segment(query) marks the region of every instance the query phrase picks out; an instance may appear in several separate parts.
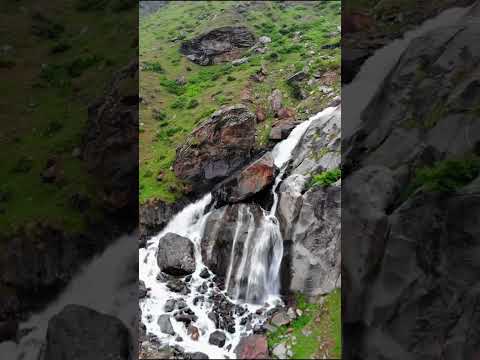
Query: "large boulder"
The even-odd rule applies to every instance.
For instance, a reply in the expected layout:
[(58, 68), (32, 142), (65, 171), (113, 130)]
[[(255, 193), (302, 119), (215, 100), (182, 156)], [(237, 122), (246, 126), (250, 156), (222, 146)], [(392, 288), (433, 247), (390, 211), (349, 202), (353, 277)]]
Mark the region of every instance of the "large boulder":
[(225, 26), (208, 32), (190, 40), (182, 43), (180, 50), (182, 54), (186, 55), (189, 60), (200, 65), (208, 65), (221, 62), (229, 61), (240, 58), (242, 54), (242, 49), (252, 47), (255, 43), (255, 37), (246, 27), (238, 26)]
[(175, 174), (181, 179), (189, 181), (192, 185), (194, 191), (200, 192), (210, 189), (213, 185), (226, 178), (245, 165), (251, 160), (255, 148), (256, 118), (244, 105), (235, 105), (229, 107), (225, 107), (216, 112), (199, 127), (194, 130), (184, 145), (177, 149), (176, 157), (173, 167)]
[(193, 273), (195, 270), (194, 244), (189, 239), (173, 233), (167, 233), (159, 240), (157, 258), (157, 262), (160, 269), (165, 273), (176, 276), (184, 276)]
[(235, 350), (236, 356), (240, 359), (269, 359), (268, 345), (266, 336), (262, 335), (249, 335), (251, 336), (242, 337), (240, 341)]
[(126, 360), (130, 359), (131, 344), (129, 332), (125, 325), (117, 318), (99, 313), (91, 309), (82, 306), (74, 305), (68, 305), (61, 312), (50, 319), (47, 332), (44, 359), (53, 360), (62, 360), (75, 359), (79, 360), (102, 359), (107, 359)]
[(248, 165), (237, 174), (226, 180), (218, 186), (212, 194), (214, 200), (216, 200), (218, 206), (228, 203), (235, 203), (240, 202), (251, 197), (265, 189), (273, 183), (277, 170), (275, 166), (273, 158), (270, 152)]
[[(98, 181), (98, 198), (107, 210), (126, 212), (130, 215), (135, 213), (138, 208), (138, 105), (139, 101), (138, 92), (138, 61), (134, 61), (115, 76), (106, 94), (89, 107), (88, 112), (87, 132), (83, 141), (83, 158), (86, 162), (89, 170)], [(134, 226), (139, 226), (134, 216), (128, 216)]]

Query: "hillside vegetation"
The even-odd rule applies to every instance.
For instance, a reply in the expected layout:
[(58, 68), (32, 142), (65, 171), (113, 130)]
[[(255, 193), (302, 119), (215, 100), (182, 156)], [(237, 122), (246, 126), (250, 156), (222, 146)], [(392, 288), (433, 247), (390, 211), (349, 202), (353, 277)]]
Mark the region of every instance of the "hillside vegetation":
[[(282, 90), (285, 105), (296, 110), (297, 119), (303, 120), (323, 106), (331, 99), (322, 88), (323, 82), (334, 92), (339, 93), (340, 51), (340, 1), (301, 2), (197, 2), (172, 2), (162, 7), (159, 11), (141, 19), (140, 28), (140, 93), (142, 100), (140, 110), (140, 203), (153, 198), (168, 202), (175, 202), (189, 189), (187, 185), (175, 177), (171, 167), (175, 158), (175, 150), (192, 130), (221, 106), (243, 102), (254, 112), (258, 109), (267, 109), (268, 98), (274, 89)], [(245, 26), (257, 37), (266, 36), (272, 39), (263, 53), (247, 52), (248, 62), (235, 66), (230, 63), (201, 66), (191, 62), (178, 51), (182, 42), (215, 28), (228, 25)], [(258, 125), (257, 140), (259, 148), (268, 145), (273, 115), (267, 112), (265, 121)], [(311, 79), (314, 75), (321, 80), (309, 82), (301, 90), (290, 85), (286, 80), (295, 73), (304, 70)], [(250, 78), (263, 68), (268, 73), (264, 81), (256, 82)], [(306, 94), (303, 98), (298, 96), (299, 90)]]

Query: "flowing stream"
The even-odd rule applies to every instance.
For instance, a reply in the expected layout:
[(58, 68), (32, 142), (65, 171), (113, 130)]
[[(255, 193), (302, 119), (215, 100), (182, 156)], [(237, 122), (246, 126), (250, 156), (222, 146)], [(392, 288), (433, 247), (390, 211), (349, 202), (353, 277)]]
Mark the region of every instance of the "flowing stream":
[(37, 360), (42, 346), (44, 344), (49, 320), (63, 309), (66, 305), (73, 304), (85, 306), (102, 313), (117, 317), (128, 327), (133, 336), (137, 330), (137, 324), (135, 320), (137, 307), (131, 305), (137, 303), (138, 289), (135, 268), (137, 264), (136, 254), (138, 233), (121, 236), (108, 248), (100, 255), (91, 261), (70, 283), (60, 296), (41, 312), (31, 316), (29, 320), (20, 325), (20, 330), (28, 330), (28, 334), (23, 337), (18, 345), (13, 342), (0, 343), (0, 359)]
[[(250, 334), (254, 326), (265, 322), (265, 316), (255, 313), (260, 307), (266, 310), (282, 303), (279, 296), (280, 268), (283, 255), (283, 242), (278, 221), (275, 215), (278, 202), (277, 189), (284, 175), (286, 166), (294, 149), (312, 121), (322, 121), (327, 119), (336, 108), (327, 108), (296, 127), (286, 139), (276, 145), (272, 152), (275, 164), (280, 170), (272, 188), (274, 201), (271, 209), (264, 210), (260, 220), (256, 219), (247, 205), (240, 205), (229, 262), (223, 293), (231, 302), (243, 308), (245, 312), (235, 317), (235, 327), (234, 332), (225, 331), (226, 344), (221, 348), (209, 343), (210, 334), (216, 330), (215, 323), (206, 315), (213, 309), (213, 302), (204, 301), (200, 302), (194, 301), (199, 295), (210, 295), (219, 290), (212, 286), (206, 294), (198, 291), (205, 280), (199, 276), (204, 267), (201, 254), (201, 241), (205, 231), (205, 225), (212, 212), (206, 212), (212, 198), (210, 193), (195, 203), (188, 206), (175, 216), (159, 234), (151, 239), (145, 249), (140, 249), (139, 258), (139, 276), (150, 290), (150, 295), (141, 301), (142, 319), (147, 328), (147, 333), (154, 334), (162, 344), (181, 347), (184, 351), (205, 353), (211, 358), (221, 359), (226, 357), (235, 358), (234, 351), (241, 337)], [(185, 295), (170, 291), (165, 284), (157, 279), (159, 271), (156, 256), (159, 241), (166, 233), (174, 233), (189, 238), (195, 245), (196, 270), (192, 275), (189, 285), (192, 293)], [(185, 325), (171, 316), (170, 319), (175, 332), (174, 336), (162, 333), (157, 322), (159, 316), (166, 313), (164, 307), (168, 299), (184, 300), (189, 308), (195, 313), (197, 320), (193, 323), (199, 330), (200, 337), (196, 340), (192, 340)], [(240, 259), (234, 259), (237, 246), (243, 246)], [(249, 316), (253, 319), (247, 326), (240, 320)], [(243, 242), (239, 241), (242, 236)]]

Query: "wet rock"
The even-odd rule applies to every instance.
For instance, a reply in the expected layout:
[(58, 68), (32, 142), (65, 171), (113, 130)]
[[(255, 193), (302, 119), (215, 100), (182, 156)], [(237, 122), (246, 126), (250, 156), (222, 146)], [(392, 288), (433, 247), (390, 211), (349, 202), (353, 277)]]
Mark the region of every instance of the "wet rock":
[(199, 295), (201, 296), (196, 296), (193, 300), (193, 304), (196, 305), (200, 302), (204, 302), (205, 299), (204, 296), (203, 296)]
[(215, 189), (212, 194), (213, 199), (217, 202), (217, 207), (227, 203), (234, 203), (242, 201), (260, 192), (273, 183), (277, 171), (271, 153), (268, 153), (243, 169), (236, 175), (226, 180)]
[(183, 309), (187, 307), (187, 305), (185, 301), (186, 300), (181, 299), (177, 301), (176, 305), (179, 310)]
[(186, 284), (182, 282), (184, 281), (178, 280), (169, 280), (166, 285), (170, 290), (174, 292), (178, 292), (183, 293), (185, 288), (186, 288)]
[(298, 125), (292, 118), (287, 118), (287, 120), (278, 121), (274, 124), (272, 126), (269, 137), (270, 140), (279, 141), (286, 139), (290, 134), (294, 128)]
[(210, 277), (210, 274), (207, 268), (203, 268), (199, 275), (201, 278), (206, 279)]
[(240, 359), (270, 359), (269, 354), (267, 340), (266, 336), (262, 335), (252, 335), (241, 338), (239, 343), (235, 349), (236, 356)]
[(187, 334), (189, 335), (192, 340), (197, 341), (200, 335), (199, 329), (196, 327), (192, 325), (189, 325), (187, 330)]
[(190, 359), (195, 360), (202, 360), (209, 359), (208, 355), (205, 354), (201, 352), (194, 352), (196, 353), (192, 353), (188, 354)]
[(197, 321), (198, 319), (198, 317), (189, 309), (185, 310), (181, 311), (183, 312), (177, 312), (174, 316), (175, 320), (182, 322), (187, 326), (191, 323)]
[(166, 312), (170, 312), (174, 310), (176, 305), (176, 300), (174, 299), (168, 299), (165, 303), (164, 307), (164, 311)]
[(159, 240), (157, 259), (158, 265), (163, 272), (175, 276), (182, 276), (193, 273), (195, 269), (194, 244), (189, 239), (173, 233), (168, 233)]
[(200, 65), (208, 65), (218, 63), (235, 59), (241, 57), (241, 50), (253, 46), (255, 42), (255, 36), (245, 27), (237, 27), (227, 26), (212, 30), (193, 39), (182, 43), (180, 50), (182, 54), (186, 55), (189, 60)]
[(215, 184), (229, 176), (249, 162), (253, 154), (255, 146), (255, 116), (243, 104), (222, 108), (214, 114), (198, 128), (194, 130), (184, 145), (177, 149), (176, 157), (173, 167), (175, 173), (179, 178), (191, 182), (194, 193), (209, 190)]
[(211, 334), (209, 338), (209, 343), (213, 345), (215, 345), (219, 347), (223, 347), (225, 344), (226, 340), (226, 336), (224, 332), (222, 331), (217, 330), (212, 333)]
[(214, 322), (216, 328), (218, 328), (219, 323), (218, 316), (215, 312), (211, 312), (208, 314), (208, 318)]
[(139, 282), (139, 298), (145, 298), (147, 295), (148, 290), (147, 289), (144, 282), (141, 279)]
[(267, 328), (262, 324), (255, 324), (253, 328), (253, 333), (256, 334), (265, 334), (267, 332)]
[(114, 317), (102, 314), (85, 307), (76, 305), (68, 305), (59, 313), (51, 318), (48, 324), (45, 349), (44, 355), (45, 359), (53, 360), (74, 359), (83, 360), (112, 358), (122, 360), (129, 360), (130, 340), (129, 332), (125, 325), (118, 319)]
[(175, 332), (172, 326), (170, 318), (170, 315), (164, 314), (165, 315), (160, 315), (158, 319), (158, 324), (162, 333), (170, 335), (175, 335)]

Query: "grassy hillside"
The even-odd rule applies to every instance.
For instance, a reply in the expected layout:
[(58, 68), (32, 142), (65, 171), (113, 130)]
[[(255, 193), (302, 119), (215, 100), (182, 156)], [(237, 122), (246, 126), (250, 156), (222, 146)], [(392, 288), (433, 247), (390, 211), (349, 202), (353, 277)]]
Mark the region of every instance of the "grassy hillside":
[[(95, 216), (94, 211), (88, 215), (82, 213), (71, 204), (72, 195), (88, 196), (93, 204), (95, 200), (95, 185), (88, 175), (83, 163), (76, 154), (87, 119), (87, 107), (97, 96), (102, 94), (113, 73), (133, 58), (137, 16), (136, 11), (125, 11), (125, 1), (114, 0), (97, 2), (76, 0), (39, 2), (31, 0), (2, 2), (0, 6), (0, 35), (2, 39), (0, 57), (1, 124), (0, 141), (3, 150), (0, 154), (0, 176), (2, 180), (0, 187), (0, 231), (7, 232), (34, 219), (52, 222), (72, 231), (83, 229), (88, 216)], [(61, 180), (53, 184), (42, 181), (41, 175), (49, 159), (56, 159), (61, 171)], [(118, 41), (120, 30), (125, 43)]]
[[(142, 100), (140, 111), (140, 202), (155, 198), (171, 203), (181, 197), (185, 186), (175, 176), (171, 169), (175, 156), (175, 149), (193, 129), (213, 112), (223, 105), (239, 103), (242, 97), (249, 96), (254, 103), (248, 105), (253, 112), (258, 107), (266, 108), (268, 97), (275, 88), (282, 89), (286, 105), (295, 108), (301, 117), (307, 118), (306, 109), (312, 113), (328, 100), (317, 84), (306, 88), (310, 97), (301, 101), (295, 98), (294, 91), (285, 80), (299, 70), (305, 69), (309, 74), (332, 74), (332, 86), (339, 92), (340, 49), (322, 49), (323, 45), (339, 43), (340, 1), (296, 2), (267, 2), (261, 3), (213, 1), (209, 2), (172, 2), (153, 14), (141, 19), (140, 28), (140, 93)], [(268, 36), (273, 40), (265, 53), (252, 53), (247, 63), (237, 66), (228, 63), (208, 66), (199, 66), (187, 60), (179, 51), (181, 41), (224, 25), (246, 25), (257, 37)], [(258, 146), (263, 146), (267, 141), (273, 117), (269, 113), (267, 120), (258, 127)], [(254, 82), (249, 78), (264, 65), (269, 73), (264, 82)], [(185, 77), (186, 85), (178, 85), (174, 80)], [(156, 179), (160, 173), (161, 180)]]

